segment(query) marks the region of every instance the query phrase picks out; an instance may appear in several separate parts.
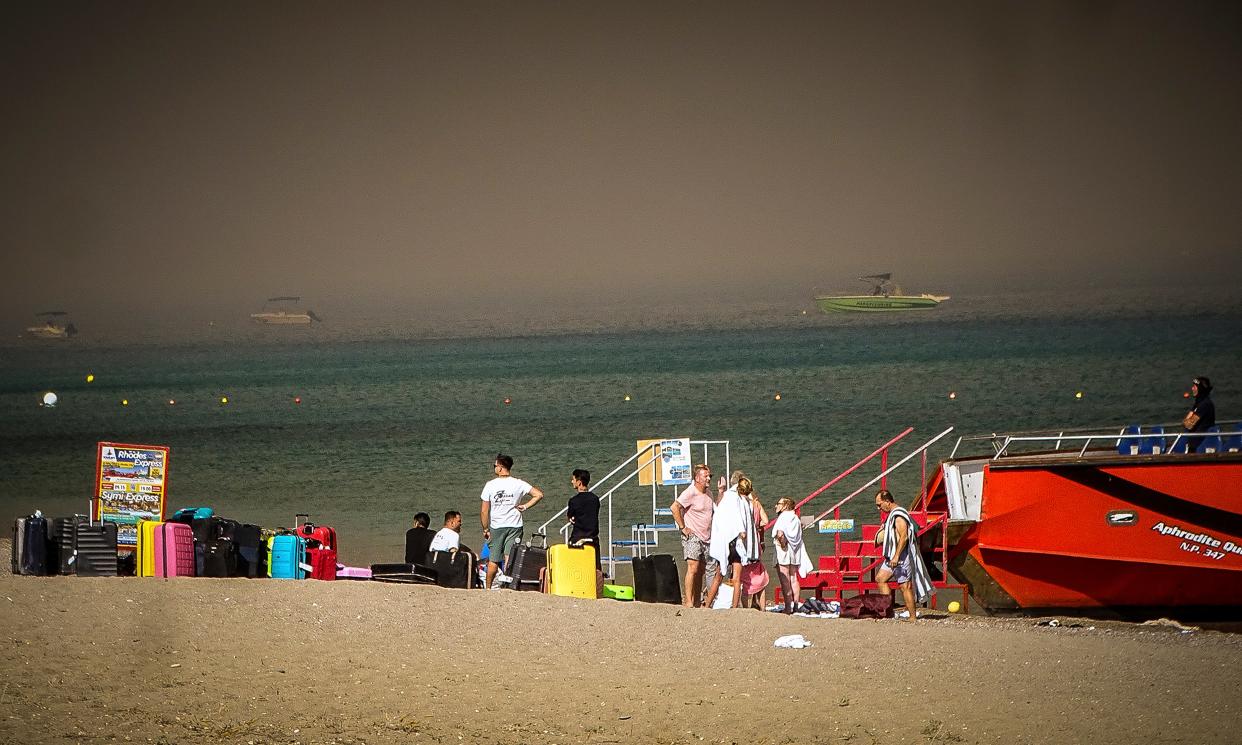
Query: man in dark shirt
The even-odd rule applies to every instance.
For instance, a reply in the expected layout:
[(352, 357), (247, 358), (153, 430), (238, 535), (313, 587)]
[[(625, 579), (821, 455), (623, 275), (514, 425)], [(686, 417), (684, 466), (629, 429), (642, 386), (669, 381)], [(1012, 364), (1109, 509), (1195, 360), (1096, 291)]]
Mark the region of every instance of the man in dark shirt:
[(601, 568), (600, 556), (602, 549), (599, 540), (599, 518), (600, 500), (589, 488), (591, 475), (588, 470), (578, 468), (571, 473), (571, 484), (577, 493), (568, 500), (567, 516), (572, 525), (568, 543), (578, 545), (588, 542), (595, 546), (597, 570)]

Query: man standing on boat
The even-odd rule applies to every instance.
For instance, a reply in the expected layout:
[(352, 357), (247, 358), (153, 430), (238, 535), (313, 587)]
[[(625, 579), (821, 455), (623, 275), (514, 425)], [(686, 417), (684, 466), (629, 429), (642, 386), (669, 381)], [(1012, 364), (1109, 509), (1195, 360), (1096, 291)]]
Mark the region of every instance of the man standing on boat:
[[(1212, 388), (1209, 378), (1202, 375), (1193, 379), (1191, 391), (1194, 401), (1191, 410), (1184, 416), (1183, 425), (1186, 430), (1191, 433), (1205, 432), (1215, 425), (1215, 408), (1210, 396)], [(1186, 438), (1187, 452), (1194, 453), (1202, 446), (1202, 438)]]
[(932, 586), (918, 547), (918, 526), (906, 510), (895, 503), (892, 493), (885, 488), (877, 493), (875, 499), (876, 506), (886, 517), (874, 543), (883, 546), (883, 563), (876, 572), (875, 577), (880, 593), (886, 595), (892, 594), (887, 582), (891, 579), (898, 583), (910, 621), (917, 619), (916, 600), (921, 603), (930, 597)]
[(687, 607), (699, 607), (706, 563), (711, 561), (709, 550), (712, 522), (715, 504), (710, 492), (711, 470), (706, 464), (698, 464), (693, 467), (693, 483), (681, 493), (671, 505), (671, 512), (682, 537), (683, 553), (687, 566), (684, 584), (684, 595), (683, 604)]
[[(512, 547), (521, 541), (523, 532), (523, 513), (542, 499), (544, 495), (540, 489), (510, 475), (513, 464), (513, 457), (499, 453), (494, 460), (494, 477), (482, 489), (480, 517), (484, 539), (488, 542), (489, 558), (484, 588), (490, 589), (501, 562), (505, 561)], [(528, 496), (531, 498), (524, 503), (520, 501)]]

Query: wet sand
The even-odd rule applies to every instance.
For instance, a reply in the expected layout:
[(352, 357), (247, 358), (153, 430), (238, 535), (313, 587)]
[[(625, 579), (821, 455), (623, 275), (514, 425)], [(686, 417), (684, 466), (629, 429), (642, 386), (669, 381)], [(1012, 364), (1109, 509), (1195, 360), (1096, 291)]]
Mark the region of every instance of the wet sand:
[[(1048, 627), (1031, 620), (940, 615), (915, 623), (790, 618), (756, 611), (690, 611), (671, 606), (567, 599), (530, 593), (467, 591), (365, 582), (37, 577), (6, 576), (0, 579), (0, 622), (3, 628), (0, 741), (18, 743), (116, 742), (193, 743), (700, 743), (900, 743), (1109, 743), (1240, 742), (1242, 637), (1214, 632), (1096, 622)], [(799, 632), (815, 645), (803, 650), (774, 649), (775, 638)]]

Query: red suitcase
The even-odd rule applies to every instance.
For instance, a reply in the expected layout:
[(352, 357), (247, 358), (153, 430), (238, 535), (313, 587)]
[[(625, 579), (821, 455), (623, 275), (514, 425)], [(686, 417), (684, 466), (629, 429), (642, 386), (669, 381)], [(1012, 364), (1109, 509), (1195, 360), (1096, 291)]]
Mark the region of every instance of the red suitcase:
[(311, 567), (309, 577), (313, 579), (326, 580), (335, 580), (337, 568), (337, 553), (334, 549), (323, 547), (307, 548), (308, 559)]
[[(336, 532), (332, 527), (312, 524), (308, 519), (309, 515), (300, 513), (295, 516), (295, 523), (294, 534), (299, 536), (309, 541), (316, 541), (324, 547), (336, 551), (338, 547)], [(299, 518), (303, 518), (303, 521), (299, 522)]]

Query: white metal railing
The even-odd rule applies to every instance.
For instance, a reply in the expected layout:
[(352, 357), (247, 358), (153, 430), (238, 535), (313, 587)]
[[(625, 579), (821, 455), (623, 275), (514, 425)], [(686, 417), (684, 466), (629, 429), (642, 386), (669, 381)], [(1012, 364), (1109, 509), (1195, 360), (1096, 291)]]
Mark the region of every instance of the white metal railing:
[[(1068, 452), (1077, 449), (1076, 457), (1084, 457), (1094, 444), (1098, 446), (1107, 443), (1110, 450), (1120, 448), (1125, 441), (1133, 440), (1139, 448), (1143, 447), (1142, 442), (1159, 440), (1158, 447), (1154, 454), (1180, 454), (1175, 452), (1179, 444), (1184, 441), (1220, 438), (1222, 442), (1239, 434), (1237, 429), (1223, 429), (1220, 425), (1238, 425), (1236, 421), (1226, 421), (1217, 425), (1218, 432), (1185, 432), (1180, 422), (1154, 425), (1130, 425), (1120, 428), (1087, 428), (1070, 430), (1008, 434), (993, 433), (989, 435), (959, 437), (949, 457), (953, 460), (964, 443), (989, 442), (993, 450), (992, 461), (1006, 456), (1019, 457), (1014, 451), (1021, 445), (1052, 443), (1053, 452)], [(1072, 443), (1074, 448), (1063, 448), (1064, 443)], [(1166, 426), (1174, 431), (1164, 432)]]

